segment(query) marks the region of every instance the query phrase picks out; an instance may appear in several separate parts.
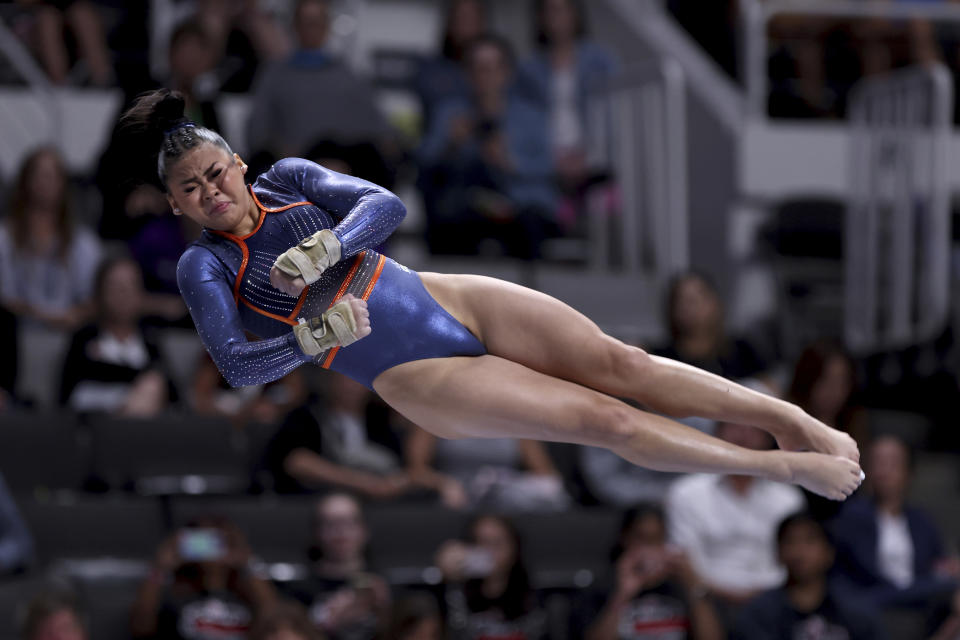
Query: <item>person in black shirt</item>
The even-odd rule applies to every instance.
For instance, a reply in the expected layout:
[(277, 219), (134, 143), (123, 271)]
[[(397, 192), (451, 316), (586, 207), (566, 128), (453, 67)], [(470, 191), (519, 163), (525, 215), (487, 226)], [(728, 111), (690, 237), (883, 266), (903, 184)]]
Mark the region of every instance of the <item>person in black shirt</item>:
[(878, 614), (830, 583), (827, 577), (834, 560), (834, 547), (824, 526), (808, 514), (799, 512), (783, 520), (778, 529), (777, 539), (779, 559), (786, 569), (788, 576), (785, 586), (760, 594), (742, 609), (732, 636), (735, 640), (774, 640), (780, 638), (801, 638), (812, 640), (877, 640), (885, 637), (877, 622)]
[(307, 606), (310, 620), (331, 640), (373, 640), (387, 623), (391, 601), (389, 587), (383, 578), (369, 571), (364, 556), (368, 539), (368, 532), (359, 502), (349, 494), (332, 492), (318, 501), (315, 514), (315, 545), (310, 551), (312, 563), (312, 575), (306, 580), (291, 586), (289, 596)]
[(684, 640), (718, 640), (723, 637), (723, 629), (703, 584), (682, 552), (668, 547), (665, 517), (661, 508), (653, 504), (641, 504), (625, 513), (617, 546), (612, 553), (616, 570), (615, 585), (606, 596), (601, 608), (584, 635), (589, 640)]

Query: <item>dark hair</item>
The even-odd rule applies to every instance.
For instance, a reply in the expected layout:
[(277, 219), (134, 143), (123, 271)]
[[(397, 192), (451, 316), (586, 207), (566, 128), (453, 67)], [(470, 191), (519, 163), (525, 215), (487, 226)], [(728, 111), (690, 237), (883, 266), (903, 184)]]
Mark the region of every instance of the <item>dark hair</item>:
[(20, 167), (12, 196), (10, 221), (13, 244), (20, 249), (25, 248), (28, 242), (28, 222), (27, 222), (29, 202), (28, 183), (40, 160), (47, 154), (55, 159), (64, 183), (64, 192), (57, 209), (58, 216), (57, 225), (60, 236), (59, 241), (58, 256), (62, 261), (68, 255), (73, 235), (73, 224), (66, 194), (66, 173), (60, 153), (55, 148), (48, 146), (37, 147), (27, 155)]
[(57, 590), (41, 593), (34, 597), (27, 605), (20, 627), (21, 637), (25, 640), (31, 640), (45, 622), (52, 616), (62, 611), (68, 611), (74, 614), (81, 626), (86, 629), (86, 621), (74, 595), (68, 591)]
[[(839, 342), (829, 339), (821, 339), (807, 346), (800, 355), (795, 366), (787, 397), (792, 402), (804, 408), (808, 408), (813, 389), (817, 381), (823, 374), (829, 362), (835, 358), (841, 358), (849, 365), (851, 373), (851, 392), (856, 386), (856, 370), (853, 359)], [(852, 392), (841, 412), (840, 419), (845, 418), (851, 407), (853, 396)], [(843, 425), (831, 425), (839, 428)]]
[(704, 273), (693, 270), (688, 270), (675, 275), (670, 279), (667, 290), (666, 302), (664, 309), (666, 324), (669, 330), (671, 338), (675, 341), (680, 338), (680, 329), (676, 320), (674, 311), (681, 287), (686, 281), (697, 281), (704, 285), (722, 307), (718, 288), (713, 280)]
[(463, 60), (469, 63), (477, 49), (483, 46), (492, 46), (498, 49), (506, 62), (512, 68), (516, 66), (516, 58), (514, 50), (511, 44), (503, 37), (493, 33), (485, 33), (470, 41), (465, 49)]
[(456, 43), (453, 39), (451, 30), (454, 14), (461, 4), (468, 2), (472, 2), (481, 8), (486, 23), (486, 3), (482, 0), (448, 0), (446, 3), (446, 8), (441, 45), (441, 52), (443, 57), (452, 60), (461, 60), (469, 47), (469, 43)]
[[(547, 0), (536, 0), (533, 5), (533, 16), (532, 23), (534, 26), (534, 40), (540, 48), (547, 48), (552, 44), (545, 28), (543, 17), (546, 7)], [(586, 7), (582, 0), (563, 0), (570, 5), (576, 17), (576, 30), (575, 34), (578, 40), (585, 37), (588, 31), (587, 24)]]
[(867, 449), (871, 449), (876, 445), (879, 440), (891, 440), (902, 448), (906, 455), (907, 472), (912, 473), (915, 467), (916, 459), (916, 452), (912, 446), (903, 438), (893, 433), (880, 433), (874, 435), (870, 442), (866, 446)]
[(181, 93), (165, 89), (142, 93), (121, 117), (120, 126), (127, 134), (140, 136), (144, 145), (150, 150), (157, 149), (157, 173), (161, 187), (165, 189), (170, 166), (189, 152), (205, 144), (209, 144), (219, 147), (231, 156), (233, 151), (224, 139), (217, 132), (194, 123), (184, 116), (185, 100)]
[(169, 38), (169, 48), (172, 49), (186, 39), (191, 37), (203, 40), (205, 44), (209, 41), (209, 35), (201, 22), (194, 18), (189, 18), (179, 23), (173, 30)]
[(308, 617), (307, 613), (300, 604), (289, 601), (283, 601), (275, 606), (268, 608), (264, 614), (256, 618), (248, 634), (249, 640), (264, 640), (276, 632), (283, 630), (291, 630), (307, 640), (321, 640), (322, 636)]
[(440, 618), (440, 610), (436, 598), (428, 593), (410, 593), (397, 601), (393, 608), (387, 637), (393, 640), (400, 640), (403, 636), (416, 628), (423, 620), (433, 617)]
[(625, 550), (623, 543), (623, 539), (636, 522), (648, 517), (653, 517), (657, 519), (666, 530), (666, 519), (664, 510), (661, 505), (651, 502), (641, 502), (624, 512), (622, 517), (618, 535), (616, 540), (610, 551), (610, 558), (612, 562), (616, 562)]
[(805, 511), (801, 511), (788, 516), (781, 521), (777, 529), (776, 538), (778, 546), (782, 544), (784, 539), (791, 527), (805, 524), (813, 527), (821, 536), (825, 543), (832, 547), (836, 546), (829, 531), (824, 524), (809, 512)]
[(531, 608), (532, 591), (528, 572), (523, 561), (522, 542), (519, 532), (513, 523), (504, 516), (489, 514), (480, 514), (468, 522), (466, 539), (472, 543), (476, 543), (475, 531), (478, 524), (485, 520), (494, 521), (505, 529), (514, 547), (514, 561), (509, 571), (505, 590), (497, 598), (489, 598), (482, 593), (483, 578), (468, 579), (463, 586), (468, 608), (475, 613), (492, 607), (499, 608), (506, 619), (511, 620), (519, 618), (529, 612)]
[(130, 263), (134, 265), (139, 273), (141, 272), (140, 265), (129, 255), (125, 253), (120, 253), (104, 258), (97, 267), (94, 280), (93, 298), (99, 304), (102, 300), (108, 274), (116, 267), (122, 264)]

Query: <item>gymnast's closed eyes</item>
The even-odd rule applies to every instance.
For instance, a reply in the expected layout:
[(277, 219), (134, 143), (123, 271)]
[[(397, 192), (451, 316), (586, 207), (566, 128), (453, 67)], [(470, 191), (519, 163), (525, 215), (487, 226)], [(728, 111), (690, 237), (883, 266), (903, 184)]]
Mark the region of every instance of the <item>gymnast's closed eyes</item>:
[[(554, 298), (520, 286), (487, 277), (414, 272), (373, 250), (389, 237), (406, 212), (397, 196), (370, 182), (346, 176), (301, 159), (282, 159), (250, 185), (245, 185), (246, 166), (220, 135), (183, 118), (184, 99), (173, 91), (161, 90), (143, 95), (124, 116), (124, 126), (143, 135), (158, 155), (158, 173), (174, 213), (187, 216), (203, 227), (202, 237), (185, 251), (178, 264), (178, 284), (204, 345), (227, 380), (236, 386), (266, 383), (309, 363), (344, 374), (375, 390), (394, 409), (426, 430), (444, 438), (509, 437), (603, 446), (635, 464), (663, 471), (753, 475), (798, 484), (836, 501), (848, 497), (861, 483), (858, 448), (848, 435), (830, 428), (792, 404), (766, 396), (699, 369), (647, 353), (604, 334), (591, 320)], [(693, 416), (757, 426), (775, 436), (781, 450), (757, 451), (737, 447), (663, 416)], [(632, 398), (650, 412), (634, 408), (616, 398)]]

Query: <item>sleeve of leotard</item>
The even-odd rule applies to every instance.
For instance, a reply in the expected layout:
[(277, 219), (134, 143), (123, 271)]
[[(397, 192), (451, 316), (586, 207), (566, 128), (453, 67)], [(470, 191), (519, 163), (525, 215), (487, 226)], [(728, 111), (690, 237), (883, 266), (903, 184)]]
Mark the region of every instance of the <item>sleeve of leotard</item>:
[(256, 341), (248, 341), (242, 327), (230, 284), (231, 278), (225, 267), (212, 253), (200, 246), (191, 246), (179, 259), (177, 271), (178, 285), (202, 341), (221, 373), (230, 385), (236, 387), (263, 384), (283, 377), (302, 364), (312, 360), (300, 350), (292, 331), (283, 336)]
[(302, 193), (306, 198), (338, 219), (338, 223), (333, 230), (342, 244), (341, 259), (346, 258), (383, 243), (404, 219), (406, 210), (401, 200), (390, 191), (365, 180), (332, 171), (310, 161), (297, 158), (287, 158), (276, 163), (262, 179), (275, 180), (284, 183)]

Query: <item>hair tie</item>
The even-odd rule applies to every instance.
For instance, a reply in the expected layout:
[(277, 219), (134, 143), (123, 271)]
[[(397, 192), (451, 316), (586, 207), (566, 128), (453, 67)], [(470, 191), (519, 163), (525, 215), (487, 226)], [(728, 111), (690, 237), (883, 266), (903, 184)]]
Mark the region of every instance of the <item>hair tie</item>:
[(164, 131), (164, 135), (168, 136), (177, 130), (184, 128), (192, 128), (196, 126), (193, 122), (186, 121), (175, 125), (172, 127)]

